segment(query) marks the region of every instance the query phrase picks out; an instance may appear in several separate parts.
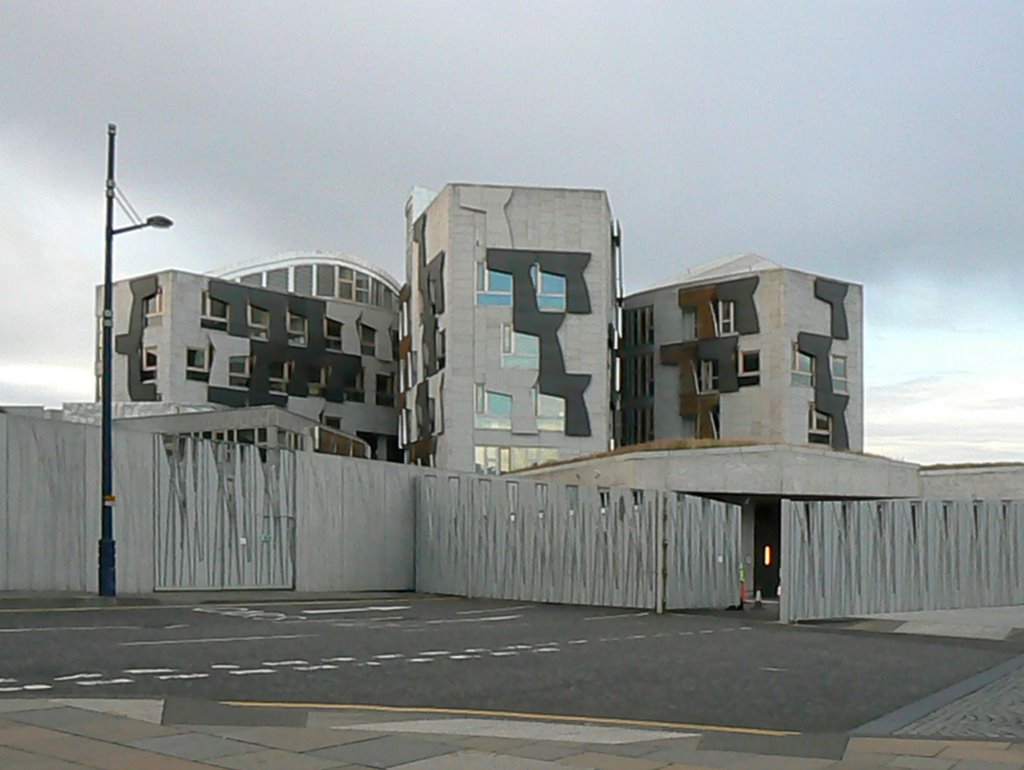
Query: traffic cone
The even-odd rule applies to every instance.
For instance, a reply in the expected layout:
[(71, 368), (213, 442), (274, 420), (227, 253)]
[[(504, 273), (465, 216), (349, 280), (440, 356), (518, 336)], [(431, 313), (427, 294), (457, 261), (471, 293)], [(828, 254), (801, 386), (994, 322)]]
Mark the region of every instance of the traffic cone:
[(757, 589), (755, 593), (755, 602), (754, 600), (755, 607), (762, 607), (762, 593), (760, 589)]

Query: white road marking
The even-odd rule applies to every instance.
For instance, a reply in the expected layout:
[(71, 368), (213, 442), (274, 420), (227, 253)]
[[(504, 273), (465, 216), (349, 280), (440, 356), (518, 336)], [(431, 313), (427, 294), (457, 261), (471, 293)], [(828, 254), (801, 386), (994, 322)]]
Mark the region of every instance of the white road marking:
[(408, 659), (408, 663), (430, 663), (434, 662), (434, 658), (426, 658), (416, 657), (418, 658), (412, 658)]
[(529, 609), (530, 605), (520, 605), (520, 606), (492, 608), (488, 609), (483, 609), (459, 611), (456, 612), (457, 615), (470, 615), (485, 614), (495, 612), (510, 612), (520, 610)]
[(645, 611), (644, 612), (609, 615), (605, 615), (585, 617), (583, 621), (596, 621), (612, 619), (618, 619), (630, 617), (640, 617), (649, 615), (649, 612)]
[(93, 626), (79, 627), (69, 626), (47, 627), (10, 628), (0, 629), (0, 633), (21, 633), (44, 632), (67, 631), (84, 631), (107, 630), (129, 630), (142, 628), (139, 626), (112, 625), (114, 626)]
[(84, 686), (95, 686), (114, 685), (134, 683), (134, 680), (130, 678), (113, 678), (115, 679), (103, 680), (97, 680), (97, 679), (77, 681), (75, 685)]
[(306, 672), (324, 670), (333, 670), (338, 668), (338, 666), (327, 664), (319, 664), (313, 665), (298, 666), (293, 669), (296, 671)]
[(0, 678), (0, 684), (4, 684), (16, 682), (17, 680), (18, 679), (4, 678)]
[(47, 690), (52, 689), (52, 686), (48, 684), (25, 684), (22, 689), (27, 691), (40, 690)]
[(769, 672), (785, 672), (788, 670), (784, 668), (770, 667), (759, 667), (759, 670)]
[(144, 641), (122, 642), (119, 646), (147, 646), (183, 644), (255, 641), (260, 640), (310, 638), (312, 634), (293, 634), (291, 635), (274, 635), (231, 637), (218, 637), (172, 640), (158, 640)]
[(277, 672), (273, 669), (269, 668), (260, 668), (258, 669), (244, 669), (230, 670), (228, 673), (232, 675), (242, 675), (265, 674), (273, 674)]
[(701, 629), (700, 634), (713, 634), (714, 632), (714, 630), (702, 630)]
[(548, 647), (542, 647), (533, 651), (539, 653), (555, 653), (560, 652), (560, 648)]
[(686, 631), (682, 632), (679, 632), (678, 635), (681, 636), (693, 635), (693, 631)]
[(183, 673), (179, 674), (171, 674), (158, 676), (158, 680), (184, 680), (208, 678), (210, 674), (204, 673)]
[(463, 651), (466, 653), (485, 653), (491, 651), (486, 648), (467, 648)]
[(588, 643), (588, 640), (584, 639), (578, 639), (576, 640), (572, 640), (568, 641), (568, 644), (573, 645), (579, 645)]
[(367, 612), (396, 611), (402, 611), (411, 609), (411, 605), (389, 605), (387, 606), (373, 606), (349, 608), (314, 609), (302, 610), (302, 614), (311, 615), (345, 614)]
[(165, 674), (174, 673), (177, 669), (167, 668), (141, 668), (137, 669), (126, 669), (122, 671), (127, 674), (137, 675), (150, 674)]
[(463, 660), (479, 658), (479, 655), (460, 654), (456, 654), (449, 657), (450, 660)]
[(172, 624), (170, 625), (164, 626), (164, 630), (170, 630), (188, 627), (188, 624)]
[(491, 652), (490, 655), (495, 657), (514, 656), (518, 655), (518, 652), (510, 651), (501, 651), (497, 652)]
[(405, 655), (398, 653), (388, 653), (386, 654), (377, 654), (373, 656), (376, 659), (383, 660), (387, 660), (403, 658)]
[(305, 665), (309, 665), (309, 661), (305, 660), (285, 660), (283, 661), (263, 661), (262, 665), (266, 667), (294, 666)]
[(627, 639), (632, 640), (644, 639), (647, 638), (646, 635), (642, 634), (639, 634), (635, 635), (628, 636)]
[(0, 693), (19, 692), (23, 691), (23, 689), (20, 685), (15, 687), (0, 687)]
[(739, 631), (748, 631), (752, 630), (752, 627), (740, 627)]
[(378, 661), (368, 661), (361, 665), (369, 666), (373, 666), (375, 667), (383, 665)]
[(434, 650), (430, 651), (426, 651), (419, 653), (422, 656), (446, 656), (451, 654), (451, 651), (445, 650)]
[(333, 657), (331, 658), (323, 658), (322, 660), (326, 662), (351, 662), (356, 659), (353, 657)]
[(67, 675), (54, 678), (55, 682), (71, 681), (87, 679), (95, 679), (102, 678), (103, 674), (101, 673), (81, 673), (77, 674)]
[(236, 664), (213, 664), (209, 667), (212, 669), (223, 670), (239, 669), (241, 667)]
[(462, 623), (485, 622), (498, 622), (521, 618), (522, 614), (516, 614), (512, 615), (508, 615), (488, 617), (459, 618), (457, 619), (438, 619), (425, 621), (428, 624), (443, 624)]

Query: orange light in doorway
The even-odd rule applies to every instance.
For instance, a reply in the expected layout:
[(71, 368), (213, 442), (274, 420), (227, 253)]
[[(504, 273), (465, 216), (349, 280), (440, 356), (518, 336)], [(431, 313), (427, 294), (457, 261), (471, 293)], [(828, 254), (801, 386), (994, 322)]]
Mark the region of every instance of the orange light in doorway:
[(772, 550), (770, 545), (766, 545), (764, 548), (764, 566), (770, 566), (771, 564)]

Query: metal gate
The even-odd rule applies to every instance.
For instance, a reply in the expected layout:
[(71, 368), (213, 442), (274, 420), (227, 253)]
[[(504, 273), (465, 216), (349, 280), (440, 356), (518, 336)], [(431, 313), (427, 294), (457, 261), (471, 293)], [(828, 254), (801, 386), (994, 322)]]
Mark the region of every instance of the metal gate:
[(209, 441), (189, 437), (163, 436), (163, 451), (158, 451), (154, 482), (155, 558), (155, 589), (160, 590), (288, 589), (295, 587), (295, 456), (293, 451)]

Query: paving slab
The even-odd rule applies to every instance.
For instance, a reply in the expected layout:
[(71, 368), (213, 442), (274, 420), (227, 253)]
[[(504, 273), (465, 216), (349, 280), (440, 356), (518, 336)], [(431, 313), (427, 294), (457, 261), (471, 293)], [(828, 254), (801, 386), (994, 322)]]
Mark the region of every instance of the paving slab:
[(132, 745), (136, 748), (180, 758), (202, 760), (241, 754), (256, 751), (261, 748), (253, 744), (200, 733), (185, 733), (135, 741)]
[(456, 752), (454, 747), (403, 736), (386, 736), (365, 741), (326, 748), (311, 752), (312, 756), (365, 765), (375, 768), (390, 768), (420, 760), (436, 757)]

